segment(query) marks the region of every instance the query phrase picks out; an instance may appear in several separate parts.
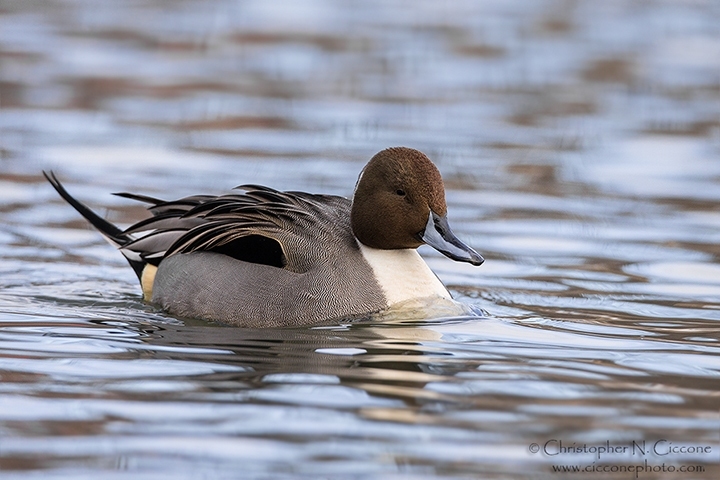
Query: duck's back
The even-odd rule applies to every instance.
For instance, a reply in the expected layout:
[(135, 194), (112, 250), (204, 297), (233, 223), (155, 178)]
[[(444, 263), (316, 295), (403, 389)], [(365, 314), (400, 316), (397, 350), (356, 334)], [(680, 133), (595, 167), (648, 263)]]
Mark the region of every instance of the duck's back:
[[(167, 232), (174, 232), (171, 245), (160, 262), (153, 282), (151, 300), (169, 312), (181, 316), (210, 319), (241, 326), (303, 325), (375, 312), (387, 308), (387, 301), (359, 247), (350, 227), (350, 201), (341, 197), (293, 192), (280, 192), (262, 187), (245, 187), (250, 189), (246, 194), (201, 201), (173, 223), (164, 218)], [(154, 230), (152, 234), (162, 239), (163, 231)], [(177, 226), (182, 222), (189, 227), (183, 230)]]

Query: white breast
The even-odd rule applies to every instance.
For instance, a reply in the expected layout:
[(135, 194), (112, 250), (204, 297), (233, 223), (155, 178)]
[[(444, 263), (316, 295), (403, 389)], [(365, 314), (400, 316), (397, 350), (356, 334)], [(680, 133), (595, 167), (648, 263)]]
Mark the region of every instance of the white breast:
[(365, 259), (372, 268), (376, 278), (384, 293), (389, 306), (412, 299), (435, 296), (451, 300), (451, 296), (443, 284), (432, 271), (415, 249), (384, 250), (368, 247), (358, 242)]

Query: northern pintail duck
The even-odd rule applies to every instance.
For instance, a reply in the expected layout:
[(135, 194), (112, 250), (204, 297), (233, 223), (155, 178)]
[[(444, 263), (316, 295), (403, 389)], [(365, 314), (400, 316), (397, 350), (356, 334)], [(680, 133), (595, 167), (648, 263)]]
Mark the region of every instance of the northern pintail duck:
[(258, 185), (239, 186), (244, 193), (216, 196), (197, 195), (171, 201), (123, 192), (117, 195), (149, 204), (152, 216), (122, 231), (70, 195), (52, 172), (44, 174), (59, 194), (121, 251), (137, 274), (145, 300), (157, 305), (173, 315), (217, 321), (238, 326), (312, 325), (327, 321), (366, 316), (412, 300), (448, 301), (452, 296), (415, 250), (426, 243), (453, 260), (481, 265), (484, 257), (459, 240), (449, 229), (443, 181), (437, 168), (422, 152), (400, 146), (384, 150), (374, 156), (359, 175), (352, 201), (338, 196), (279, 191)]

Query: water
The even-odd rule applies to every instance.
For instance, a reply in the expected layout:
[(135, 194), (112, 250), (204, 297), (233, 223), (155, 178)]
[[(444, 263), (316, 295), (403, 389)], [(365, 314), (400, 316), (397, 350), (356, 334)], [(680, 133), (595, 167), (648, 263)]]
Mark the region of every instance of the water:
[[(715, 1), (369, 2), (98, 1), (0, 1), (0, 469), (3, 479), (448, 478), (717, 478), (720, 453), (720, 6)], [(248, 330), (172, 318), (141, 301), (138, 283), (126, 262), (61, 201), (40, 174), (52, 168), (75, 195), (121, 226), (145, 217), (143, 208), (108, 193), (130, 191), (171, 198), (197, 193), (223, 193), (240, 183), (258, 183), (280, 188), (350, 195), (358, 172), (374, 152), (391, 145), (409, 145), (428, 153), (445, 176), (451, 222), (457, 234), (488, 258), (481, 268), (454, 263), (427, 248), (420, 251), (460, 301), (486, 312), (485, 316), (339, 325), (320, 328)], [(584, 468), (580, 473), (557, 473), (559, 466)]]

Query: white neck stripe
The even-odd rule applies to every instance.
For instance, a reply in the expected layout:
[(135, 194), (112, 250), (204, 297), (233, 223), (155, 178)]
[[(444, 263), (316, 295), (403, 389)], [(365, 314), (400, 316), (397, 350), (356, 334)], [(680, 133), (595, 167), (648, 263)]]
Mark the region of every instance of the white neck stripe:
[(377, 249), (366, 246), (358, 241), (363, 256), (373, 270), (376, 279), (383, 291), (389, 306), (407, 300), (435, 296), (451, 300), (451, 295), (415, 249), (399, 249), (391, 250)]

